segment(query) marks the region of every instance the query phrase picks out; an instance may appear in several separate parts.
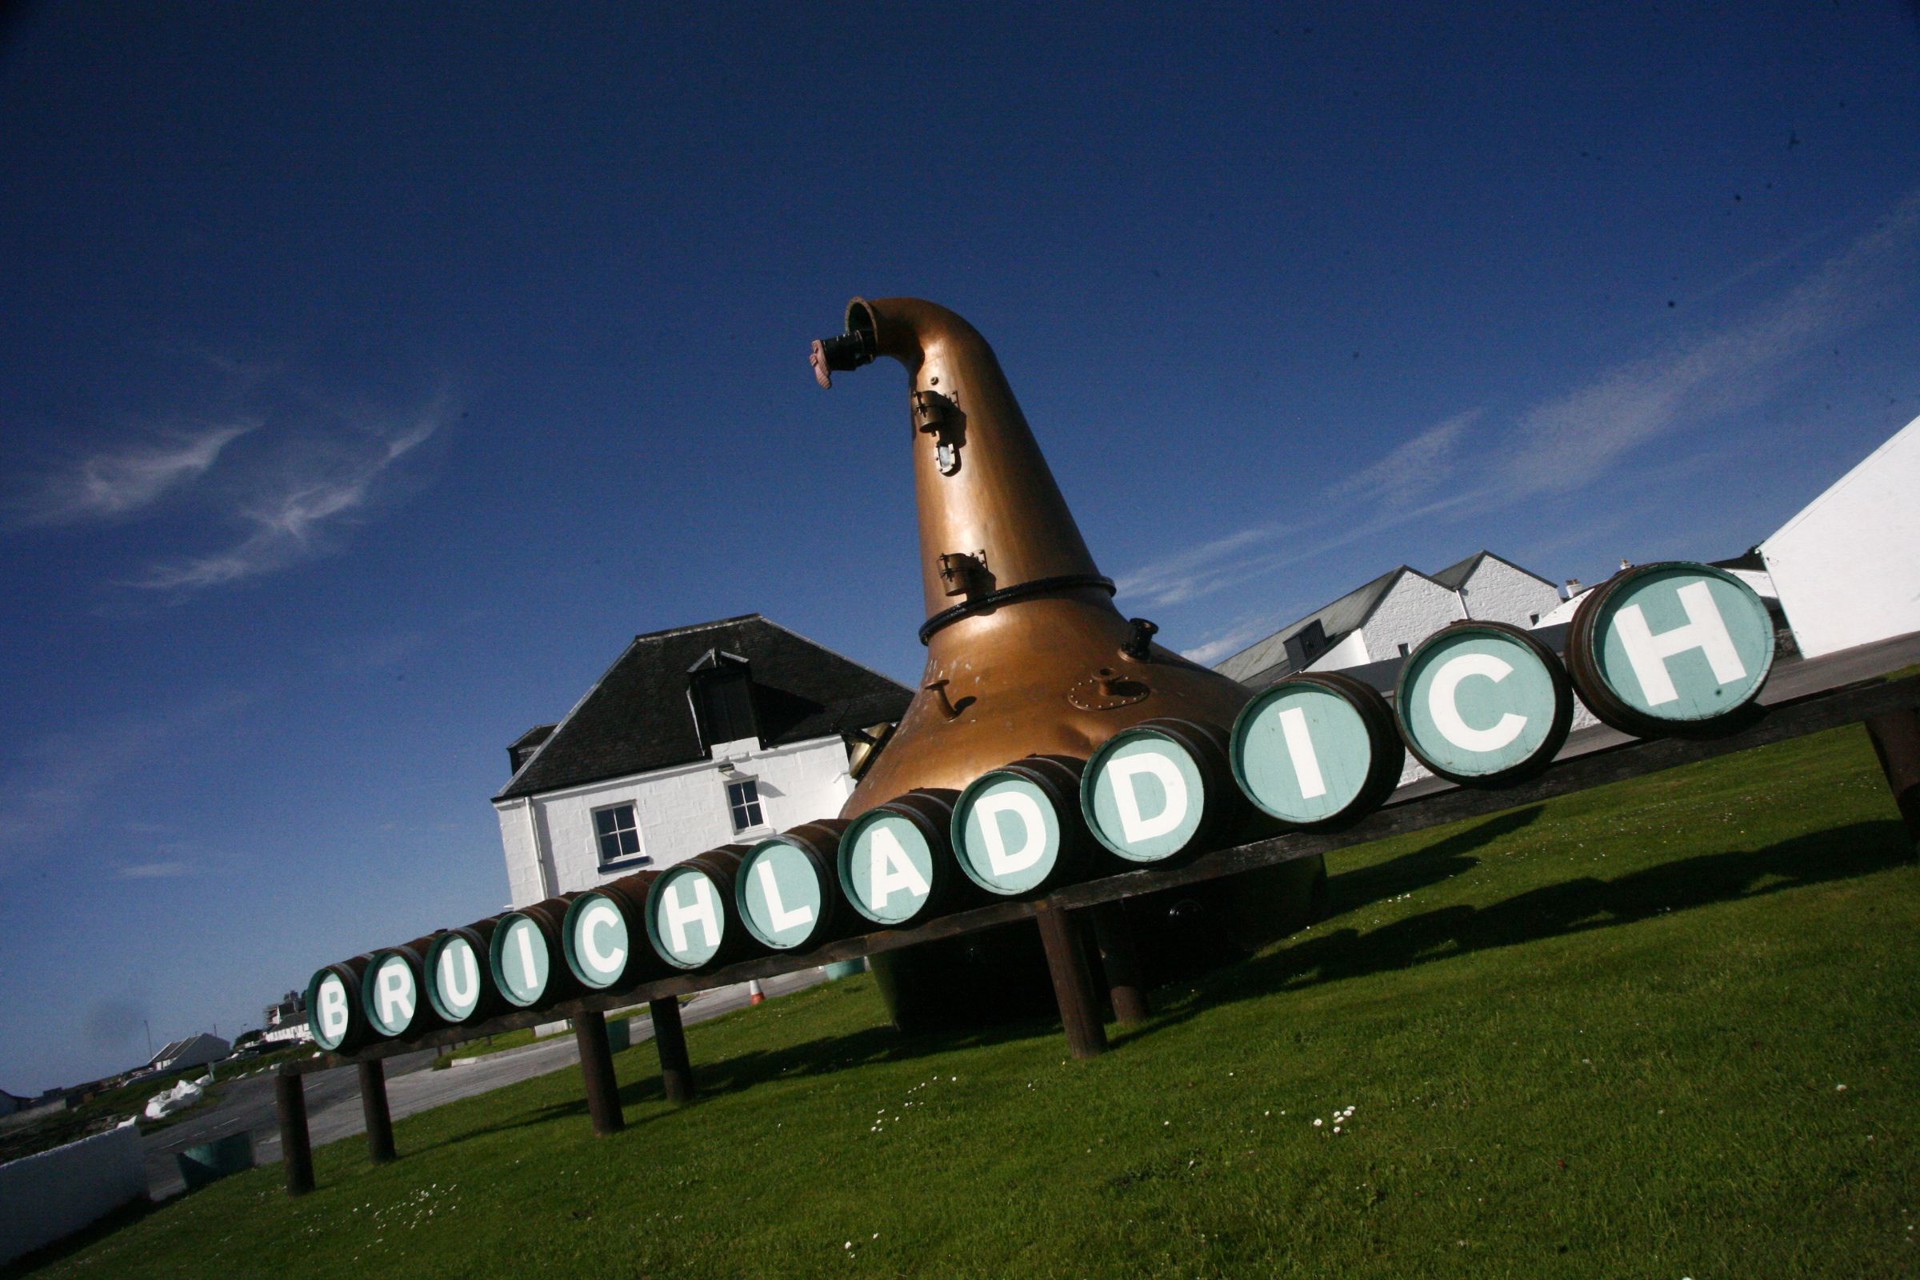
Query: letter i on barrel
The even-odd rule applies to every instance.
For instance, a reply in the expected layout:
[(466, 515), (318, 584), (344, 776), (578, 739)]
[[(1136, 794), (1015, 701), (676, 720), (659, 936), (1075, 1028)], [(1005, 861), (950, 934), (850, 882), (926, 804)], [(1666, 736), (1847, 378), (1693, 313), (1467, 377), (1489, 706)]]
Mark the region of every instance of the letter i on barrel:
[(1293, 825), (1323, 829), (1363, 818), (1390, 795), (1403, 771), (1405, 752), (1389, 706), (1376, 690), (1350, 677), (1333, 673), (1301, 673), (1275, 684), (1249, 702), (1235, 722), (1229, 747), (1234, 777), (1245, 795), (1262, 811)]

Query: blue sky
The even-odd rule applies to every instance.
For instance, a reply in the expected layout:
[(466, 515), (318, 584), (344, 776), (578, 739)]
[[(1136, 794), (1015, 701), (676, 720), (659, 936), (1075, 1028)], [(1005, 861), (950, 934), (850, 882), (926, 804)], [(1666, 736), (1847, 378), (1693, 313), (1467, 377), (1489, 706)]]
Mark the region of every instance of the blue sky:
[(1744, 551), (1920, 409), (1920, 22), (1911, 3), (1729, 7), (1368, 5), (1010, 7), (38, 5), (0, 23), (0, 725), (0, 1087), (21, 1094), (130, 1066), (154, 1043), (215, 1025), (229, 1037), (322, 963), (496, 911), (507, 891), (493, 810), (512, 737), (563, 714), (635, 633), (755, 610), (904, 681), (919, 675), (919, 597), (903, 378), (888, 365), (816, 388), (805, 355), (853, 295), (919, 294), (958, 309), (993, 341), (1100, 565), (1174, 646), (1215, 659), (1399, 562), (1432, 570), (1486, 546), (1552, 578), (1602, 578), (1620, 558), (1716, 558)]

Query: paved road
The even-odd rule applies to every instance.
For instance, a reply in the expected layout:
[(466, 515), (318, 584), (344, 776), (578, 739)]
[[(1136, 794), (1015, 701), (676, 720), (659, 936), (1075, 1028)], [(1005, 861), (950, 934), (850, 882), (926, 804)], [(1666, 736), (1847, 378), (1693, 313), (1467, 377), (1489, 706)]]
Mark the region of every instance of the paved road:
[[(386, 1059), (389, 1110), (394, 1120), (577, 1064), (577, 1047), (573, 1036), (564, 1034), (521, 1048), (481, 1057), (472, 1064), (437, 1071), (425, 1070), (439, 1051), (423, 1050)], [(155, 1200), (170, 1197), (185, 1189), (173, 1156), (185, 1148), (243, 1131), (252, 1133), (256, 1164), (278, 1163), (280, 1152), (272, 1073), (266, 1072), (224, 1084), (215, 1106), (145, 1139), (149, 1192)], [(311, 1142), (315, 1147), (365, 1133), (356, 1070), (341, 1068), (304, 1076)], [(683, 1022), (698, 1023), (747, 1006), (749, 1001), (745, 983), (701, 993), (684, 1004)], [(815, 969), (766, 980), (762, 985), (770, 999), (822, 982), (822, 971)], [(634, 1042), (651, 1039), (651, 1019), (642, 1014), (631, 1019)]]

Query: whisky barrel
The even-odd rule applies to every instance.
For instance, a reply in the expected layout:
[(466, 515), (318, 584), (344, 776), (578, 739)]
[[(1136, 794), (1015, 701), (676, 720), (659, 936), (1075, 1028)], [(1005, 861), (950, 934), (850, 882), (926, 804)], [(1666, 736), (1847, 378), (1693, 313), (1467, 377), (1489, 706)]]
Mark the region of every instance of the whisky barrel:
[(392, 1038), (422, 1034), (443, 1025), (425, 997), (425, 955), (435, 935), (427, 935), (397, 947), (372, 952), (361, 985), (361, 1002), (372, 1031), (381, 1037)]
[(753, 946), (751, 936), (728, 920), (740, 864), (749, 846), (733, 844), (706, 851), (663, 870), (650, 886), (646, 911), (646, 937), (659, 958), (674, 969), (690, 971), (725, 963)]
[(857, 913), (873, 923), (896, 928), (910, 926), (955, 909), (978, 896), (978, 887), (960, 871), (951, 847), (953, 811), (960, 792), (949, 789), (918, 789), (861, 814), (843, 831), (837, 851), (837, 873), (841, 894)]
[(562, 961), (565, 914), (576, 893), (569, 893), (538, 902), (500, 916), (489, 943), (489, 963), (493, 982), (506, 1002), (522, 1009), (548, 1005), (579, 991), (580, 985)]
[(363, 954), (319, 969), (312, 976), (306, 990), (309, 1027), (317, 1047), (328, 1052), (350, 1053), (374, 1037), (359, 997), (363, 975), (372, 956)]
[(652, 884), (662, 872), (647, 870), (625, 876), (578, 895), (567, 908), (562, 931), (565, 959), (572, 974), (584, 987), (595, 990), (630, 987), (659, 974), (662, 968), (650, 947), (644, 945), (647, 897)]
[(1036, 898), (1087, 873), (1096, 846), (1086, 828), (1079, 801), (1080, 783), (1087, 762), (1067, 756), (1035, 755), (985, 773), (963, 790), (954, 807), (950, 839), (962, 872), (985, 892), (1002, 898)]
[(1373, 810), (1392, 793), (1404, 768), (1405, 750), (1390, 707), (1376, 689), (1344, 674), (1307, 672), (1291, 676), (1262, 691), (1243, 708), (1232, 729), (1230, 752), (1234, 779), (1248, 799), (1263, 812), (1295, 826), (1325, 828), (1357, 820)]
[(427, 1000), (437, 1015), (450, 1025), (493, 1016), (505, 1005), (492, 978), (489, 956), (491, 938), (501, 916), (496, 915), (434, 936), (424, 956)]
[(1421, 643), (1406, 659), (1396, 689), (1395, 714), (1406, 746), (1432, 773), (1464, 785), (1497, 786), (1532, 776), (1546, 767), (1565, 740), (1571, 722), (1573, 694), (1566, 672), (1552, 652), (1526, 631), (1499, 622), (1465, 621), (1445, 627)]
[(1129, 863), (1162, 864), (1196, 855), (1220, 844), (1222, 837), (1237, 828), (1246, 815), (1247, 801), (1235, 783), (1229, 759), (1227, 731), (1217, 726), (1170, 717), (1145, 720), (1117, 732), (1090, 755), (1080, 783), (1080, 809), (1089, 831), (1104, 848)]
[(806, 823), (753, 845), (741, 860), (734, 888), (734, 906), (739, 919), (755, 940), (771, 950), (797, 950), (814, 946), (846, 933), (853, 914), (845, 910), (838, 887), (836, 858), (848, 821), (835, 818)]
[(1765, 603), (1748, 585), (1727, 571), (1697, 563), (1664, 562), (1627, 568), (1590, 593), (1577, 609), (1566, 639), (1567, 666), (1581, 698), (1601, 721), (1635, 736), (1711, 736), (1737, 730), (1751, 721), (1775, 656), (1774, 625)]

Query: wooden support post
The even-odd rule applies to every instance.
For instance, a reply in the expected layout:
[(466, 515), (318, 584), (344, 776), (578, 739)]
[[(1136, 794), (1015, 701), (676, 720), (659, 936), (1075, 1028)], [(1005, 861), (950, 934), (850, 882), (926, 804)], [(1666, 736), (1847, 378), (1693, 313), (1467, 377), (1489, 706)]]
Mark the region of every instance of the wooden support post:
[(597, 1011), (576, 1014), (573, 1020), (588, 1109), (594, 1133), (604, 1136), (621, 1132), (624, 1124), (604, 1014)]
[(1051, 976), (1064, 1030), (1073, 1056), (1082, 1059), (1098, 1056), (1108, 1048), (1103, 1024), (1098, 1014), (1091, 977), (1076, 916), (1049, 905), (1037, 909), (1036, 917)]
[(1141, 978), (1131, 925), (1123, 901), (1098, 905), (1091, 912), (1094, 934), (1114, 1016), (1121, 1024), (1136, 1024), (1147, 1020), (1149, 1008)]
[(1920, 709), (1910, 708), (1867, 719), (1865, 724), (1909, 836), (1915, 843), (1916, 854), (1920, 854)]
[(296, 1197), (312, 1191), (315, 1185), (302, 1075), (282, 1069), (275, 1075), (275, 1097), (287, 1193)]
[(390, 1163), (396, 1156), (391, 1120), (387, 1096), (383, 1060), (371, 1059), (357, 1063), (358, 1077), (370, 1161), (374, 1164)]
[(655, 1044), (659, 1055), (663, 1088), (667, 1101), (679, 1104), (689, 1103), (695, 1098), (696, 1090), (677, 997), (670, 996), (649, 1002)]

